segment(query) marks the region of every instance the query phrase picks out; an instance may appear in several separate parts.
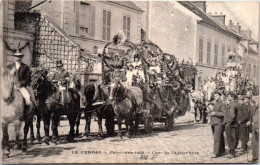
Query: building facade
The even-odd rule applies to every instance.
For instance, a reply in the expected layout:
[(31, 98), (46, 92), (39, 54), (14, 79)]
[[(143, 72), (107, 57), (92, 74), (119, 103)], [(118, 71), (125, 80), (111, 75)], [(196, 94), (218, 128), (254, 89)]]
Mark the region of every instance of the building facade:
[[(142, 10), (138, 7), (132, 2), (128, 1), (123, 2), (117, 1), (87, 1), (84, 0), (80, 1), (53, 1), (50, 3), (45, 3), (35, 8), (35, 10), (39, 10), (41, 14), (49, 16), (55, 22), (63, 29), (79, 44), (81, 48), (88, 52), (93, 53), (97, 53), (98, 50), (103, 49), (106, 43), (112, 41), (113, 36), (119, 32), (119, 31), (123, 31), (128, 39), (134, 43), (140, 43), (141, 39), (141, 18)], [(33, 1), (34, 4), (40, 1)]]

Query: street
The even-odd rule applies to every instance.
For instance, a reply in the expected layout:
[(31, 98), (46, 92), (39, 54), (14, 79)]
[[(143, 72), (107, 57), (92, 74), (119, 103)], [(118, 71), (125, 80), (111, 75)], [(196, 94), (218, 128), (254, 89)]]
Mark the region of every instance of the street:
[[(250, 154), (242, 154), (236, 153), (237, 157), (232, 159), (223, 157), (219, 158), (210, 158), (213, 148), (213, 139), (211, 129), (209, 124), (195, 124), (192, 120), (192, 114), (188, 113), (186, 115), (175, 120), (175, 126), (173, 131), (167, 132), (163, 124), (161, 123), (155, 123), (155, 127), (151, 135), (144, 134), (143, 125), (141, 124), (139, 136), (128, 139), (123, 137), (122, 141), (116, 137), (112, 137), (102, 138), (97, 136), (98, 130), (98, 125), (96, 121), (92, 120), (91, 131), (92, 133), (90, 137), (85, 137), (77, 138), (75, 143), (66, 143), (64, 134), (67, 134), (69, 130), (69, 126), (68, 121), (62, 119), (59, 129), (61, 144), (57, 145), (51, 144), (48, 146), (42, 146), (41, 144), (28, 142), (28, 154), (23, 155), (21, 151), (11, 149), (11, 153), (10, 158), (3, 159), (3, 163), (11, 164), (16, 163), (22, 164), (27, 163), (110, 163), (247, 163), (247, 159), (251, 158)], [(9, 130), (11, 143), (13, 144), (14, 136), (12, 133), (14, 126), (10, 126)], [(85, 121), (81, 119), (80, 132), (82, 134), (85, 126)], [(43, 136), (43, 129), (41, 129), (41, 136)], [(226, 153), (228, 153), (228, 149), (226, 145)], [(250, 148), (249, 153), (251, 153), (251, 146)], [(34, 124), (35, 129), (34, 130), (36, 133), (36, 128)]]

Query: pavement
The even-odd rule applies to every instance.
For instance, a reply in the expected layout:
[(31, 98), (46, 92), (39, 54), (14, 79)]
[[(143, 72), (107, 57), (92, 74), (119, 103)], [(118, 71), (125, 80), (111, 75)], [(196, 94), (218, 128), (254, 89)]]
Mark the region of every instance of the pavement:
[[(124, 137), (121, 139), (115, 136), (111, 137), (102, 138), (98, 136), (98, 124), (93, 119), (91, 129), (92, 133), (90, 137), (84, 137), (76, 138), (74, 143), (66, 143), (64, 135), (68, 133), (69, 129), (68, 121), (62, 119), (59, 129), (61, 144), (57, 145), (51, 143), (49, 146), (43, 146), (39, 143), (34, 142), (29, 144), (27, 154), (22, 154), (21, 150), (11, 150), (10, 158), (3, 159), (3, 164), (12, 164), (21, 163), (25, 164), (44, 163), (247, 163), (251, 158), (251, 142), (249, 142), (249, 152), (244, 154), (238, 153), (236, 158), (229, 159), (224, 156), (219, 158), (210, 158), (213, 150), (213, 139), (211, 129), (209, 124), (197, 124), (193, 123), (194, 115), (188, 112), (185, 116), (176, 118), (174, 128), (174, 130), (167, 132), (163, 123), (155, 123), (152, 135), (149, 135), (144, 133), (143, 125), (140, 126), (140, 135), (135, 137), (128, 138)], [(83, 133), (85, 125), (85, 121), (81, 119), (80, 132)], [(14, 140), (13, 129), (10, 125), (10, 141)], [(42, 137), (43, 135), (43, 129), (41, 129)], [(228, 148), (226, 146), (226, 153), (228, 152)], [(117, 126), (115, 128), (117, 131)]]

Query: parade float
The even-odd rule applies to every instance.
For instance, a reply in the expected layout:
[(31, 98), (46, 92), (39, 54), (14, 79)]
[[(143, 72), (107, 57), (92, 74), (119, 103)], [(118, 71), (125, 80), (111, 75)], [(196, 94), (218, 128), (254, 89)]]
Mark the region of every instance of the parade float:
[(144, 101), (142, 109), (142, 118), (141, 122), (144, 124), (145, 132), (150, 134), (152, 130), (154, 122), (161, 122), (165, 123), (166, 130), (173, 130), (174, 118), (179, 116), (183, 116), (189, 108), (189, 102), (188, 93), (195, 79), (196, 69), (191, 62), (184, 61), (179, 62), (175, 56), (170, 54), (164, 53), (159, 46), (151, 42), (143, 42), (139, 44), (134, 44), (129, 41), (124, 39), (124, 35), (120, 33), (114, 36), (113, 41), (105, 45), (102, 56), (102, 76), (104, 85), (107, 85), (115, 81), (119, 80), (127, 87), (132, 86), (136, 86), (142, 89)]

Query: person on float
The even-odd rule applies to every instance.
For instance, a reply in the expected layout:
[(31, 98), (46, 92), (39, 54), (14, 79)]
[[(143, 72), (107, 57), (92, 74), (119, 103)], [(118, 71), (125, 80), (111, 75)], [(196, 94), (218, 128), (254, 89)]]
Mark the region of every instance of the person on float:
[(214, 78), (212, 77), (210, 77), (209, 81), (204, 85), (203, 89), (206, 94), (206, 98), (207, 100), (205, 101), (211, 101), (212, 95), (216, 88), (216, 83), (214, 82)]

